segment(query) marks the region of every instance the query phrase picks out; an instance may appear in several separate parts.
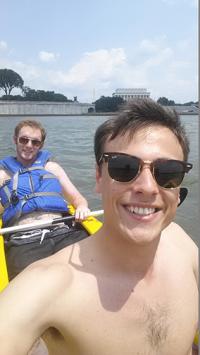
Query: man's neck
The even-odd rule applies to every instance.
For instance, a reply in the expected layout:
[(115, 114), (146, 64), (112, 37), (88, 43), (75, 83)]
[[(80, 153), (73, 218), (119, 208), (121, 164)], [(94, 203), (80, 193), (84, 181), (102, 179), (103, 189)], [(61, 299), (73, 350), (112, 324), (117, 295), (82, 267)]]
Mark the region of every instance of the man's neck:
[(106, 231), (103, 226), (102, 229), (98, 232), (98, 236), (97, 241), (98, 245), (97, 247), (103, 252), (105, 260), (107, 259), (112, 260), (113, 265), (115, 264), (122, 269), (126, 270), (126, 272), (137, 273), (142, 275), (148, 274), (150, 275), (154, 269), (154, 267), (157, 262), (157, 256), (158, 250), (160, 246), (160, 236), (152, 241), (148, 243), (142, 245), (133, 241), (128, 240), (118, 237), (117, 239), (115, 235), (112, 235)]
[(36, 159), (35, 158), (31, 160), (27, 160), (29, 161), (23, 159), (19, 157), (16, 157), (17, 161), (23, 165), (21, 166), (28, 167), (32, 166), (32, 165)]

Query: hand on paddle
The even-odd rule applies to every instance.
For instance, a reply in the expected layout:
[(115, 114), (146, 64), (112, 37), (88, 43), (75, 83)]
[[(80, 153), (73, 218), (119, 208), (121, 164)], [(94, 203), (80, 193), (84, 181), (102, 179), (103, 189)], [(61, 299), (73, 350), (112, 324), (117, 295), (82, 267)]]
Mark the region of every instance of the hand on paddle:
[(75, 213), (75, 220), (77, 221), (81, 221), (85, 219), (89, 216), (91, 212), (89, 208), (83, 205), (80, 205), (76, 208)]

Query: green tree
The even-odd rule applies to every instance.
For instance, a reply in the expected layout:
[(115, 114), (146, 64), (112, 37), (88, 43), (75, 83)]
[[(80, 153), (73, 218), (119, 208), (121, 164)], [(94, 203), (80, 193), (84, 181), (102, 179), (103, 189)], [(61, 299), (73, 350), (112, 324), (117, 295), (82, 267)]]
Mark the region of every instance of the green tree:
[(28, 87), (23, 87), (24, 98), (25, 100), (36, 101), (46, 101), (65, 102), (70, 102), (73, 100), (68, 100), (68, 98), (62, 94), (58, 93), (56, 93), (53, 91), (35, 90)]
[(119, 110), (120, 104), (121, 106), (124, 102), (124, 100), (120, 97), (109, 97), (101, 96), (101, 98), (95, 101), (95, 108), (96, 112), (115, 112)]
[(157, 101), (158, 103), (164, 106), (174, 106), (175, 104), (176, 103), (172, 100), (169, 100), (165, 97), (160, 97)]
[(4, 95), (0, 97), (0, 100), (5, 101), (5, 100), (9, 101), (13, 100), (11, 101), (24, 101), (24, 97), (20, 95)]
[(11, 91), (15, 88), (20, 88), (22, 89), (24, 82), (20, 75), (14, 71), (10, 69), (0, 69), (0, 89), (2, 89), (5, 93), (6, 95), (10, 95)]

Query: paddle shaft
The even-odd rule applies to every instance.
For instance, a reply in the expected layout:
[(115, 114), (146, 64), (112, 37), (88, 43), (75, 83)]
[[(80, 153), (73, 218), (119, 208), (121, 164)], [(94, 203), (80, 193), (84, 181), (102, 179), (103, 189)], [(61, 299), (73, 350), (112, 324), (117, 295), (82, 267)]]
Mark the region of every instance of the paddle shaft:
[[(28, 231), (37, 228), (43, 228), (48, 227), (52, 225), (56, 225), (64, 222), (68, 220), (74, 220), (75, 218), (75, 216), (73, 214), (72, 216), (68, 216), (51, 219), (43, 220), (35, 222), (29, 224), (25, 224), (21, 225), (8, 227), (2, 228), (0, 230), (0, 235), (22, 231)], [(93, 216), (98, 216), (103, 214), (104, 212), (103, 210), (100, 210), (91, 212), (90, 213), (88, 217)]]

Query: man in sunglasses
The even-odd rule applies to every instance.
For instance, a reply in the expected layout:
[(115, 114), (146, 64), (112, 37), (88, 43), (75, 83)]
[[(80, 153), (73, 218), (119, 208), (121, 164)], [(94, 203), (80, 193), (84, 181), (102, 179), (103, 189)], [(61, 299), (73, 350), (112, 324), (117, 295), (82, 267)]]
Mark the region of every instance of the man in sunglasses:
[[(51, 355), (63, 354), (78, 355), (138, 355), (193, 355), (198, 353), (192, 347), (197, 325), (197, 247), (188, 235), (173, 221), (179, 201), (180, 185), (184, 176), (193, 167), (188, 161), (189, 144), (179, 117), (175, 112), (167, 111), (160, 105), (149, 99), (134, 101), (117, 116), (105, 122), (98, 128), (95, 136), (96, 174), (96, 191), (102, 195), (104, 211), (104, 220), (102, 228), (93, 236), (78, 243), (67, 247), (50, 257), (31, 265), (14, 280), (0, 295), (0, 312), (1, 316), (0, 333), (2, 335), (1, 348), (4, 354), (15, 355), (26, 354), (32, 343), (42, 334)], [(17, 307), (10, 307), (17, 299)], [(28, 294), (28, 289), (32, 289), (31, 298)]]
[[(19, 225), (29, 223), (36, 221), (59, 217), (68, 212), (68, 203), (72, 204), (76, 209), (75, 214), (76, 220), (80, 221), (88, 215), (89, 211), (87, 202), (72, 183), (63, 169), (59, 164), (52, 160), (50, 152), (42, 150), (46, 136), (45, 130), (40, 123), (34, 120), (26, 120), (18, 123), (15, 129), (13, 138), (16, 149), (16, 157), (6, 157), (0, 161), (0, 193), (1, 203), (4, 209), (2, 214), (3, 226)], [(74, 238), (82, 237), (85, 232), (79, 229), (71, 226), (63, 225), (62, 228), (36, 230), (26, 233), (22, 232), (5, 237), (5, 249), (9, 276), (10, 280), (30, 263), (36, 260), (50, 255), (67, 245), (68, 241), (66, 234), (69, 236), (73, 231)]]

